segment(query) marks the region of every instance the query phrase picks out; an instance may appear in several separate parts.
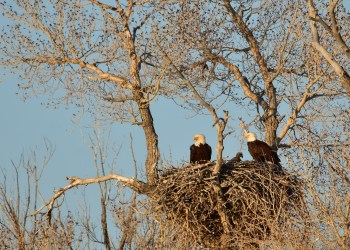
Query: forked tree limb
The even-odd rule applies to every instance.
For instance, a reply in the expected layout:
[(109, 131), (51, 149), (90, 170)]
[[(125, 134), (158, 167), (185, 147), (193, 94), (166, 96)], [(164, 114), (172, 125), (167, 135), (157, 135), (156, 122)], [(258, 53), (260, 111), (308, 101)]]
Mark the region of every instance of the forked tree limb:
[(94, 183), (98, 183), (107, 181), (111, 180), (115, 180), (122, 183), (126, 186), (130, 188), (140, 194), (146, 194), (151, 191), (151, 186), (145, 183), (134, 178), (128, 178), (121, 176), (117, 174), (111, 173), (111, 174), (99, 177), (82, 179), (78, 177), (74, 176), (70, 177), (67, 177), (67, 180), (70, 180), (70, 183), (62, 188), (55, 192), (55, 194), (38, 209), (33, 213), (33, 217), (34, 216), (40, 213), (43, 209), (47, 208), (46, 214), (51, 214), (52, 210), (53, 210), (55, 201), (60, 197), (65, 194), (66, 191), (74, 187), (82, 185), (88, 185)]
[(245, 21), (231, 5), (231, 1), (227, 0), (224, 0), (223, 3), (228, 12), (229, 15), (234, 23), (237, 24), (238, 28), (242, 34), (242, 35), (249, 45), (250, 46), (250, 50), (260, 70), (264, 83), (266, 92), (266, 96), (269, 102), (268, 105), (269, 106), (268, 113), (269, 116), (275, 116), (278, 104), (277, 103), (276, 93), (276, 89), (273, 84), (273, 76), (272, 78), (268, 69), (268, 63), (266, 59), (260, 50), (261, 50), (260, 45), (253, 33), (254, 32), (250, 29)]
[(339, 2), (339, 0), (333, 0), (329, 1), (329, 14), (328, 12), (331, 21), (331, 25), (328, 25), (318, 13), (315, 8), (314, 4), (312, 0), (307, 0), (310, 12), (310, 20), (316, 22), (320, 23), (325, 30), (332, 36), (336, 39), (335, 40), (343, 51), (346, 56), (350, 59), (350, 51), (349, 47), (344, 40), (339, 30), (339, 25), (336, 18), (335, 10)]
[(245, 131), (243, 132), (248, 133), (249, 131), (246, 125), (242, 119), (242, 117), (239, 117), (240, 123), (240, 127)]
[[(316, 9), (312, 0), (307, 0), (308, 8), (309, 8), (310, 26), (313, 39), (311, 43), (312, 47), (320, 53), (327, 61), (333, 68), (335, 73), (339, 76), (342, 87), (346, 89), (349, 94), (350, 92), (350, 76), (344, 68), (336, 61), (331, 53), (329, 53), (325, 47), (321, 45), (319, 33), (317, 29), (316, 22), (322, 20), (318, 14)], [(343, 43), (341, 41), (341, 37), (339, 32), (337, 28), (333, 27), (333, 29), (329, 27), (330, 28), (326, 28), (336, 40), (342, 48), (346, 47), (345, 51), (348, 51), (348, 47)], [(339, 1), (331, 2), (330, 0), (330, 13), (332, 21), (333, 26), (337, 26), (336, 21), (334, 14), (334, 9)]]
[(228, 112), (224, 110), (224, 118), (219, 117), (216, 110), (213, 105), (206, 101), (197, 90), (190, 80), (188, 80), (184, 74), (178, 68), (173, 62), (169, 55), (164, 51), (162, 49), (160, 45), (158, 45), (159, 49), (163, 52), (163, 54), (166, 59), (166, 63), (173, 69), (176, 74), (184, 83), (191, 91), (202, 106), (208, 110), (211, 114), (214, 122), (214, 126), (216, 127), (217, 131), (217, 135), (218, 141), (216, 147), (216, 155), (217, 157), (215, 166), (213, 172), (214, 176), (220, 173), (221, 166), (223, 162), (222, 155), (224, 147), (223, 145), (224, 137), (223, 133), (225, 129), (228, 122), (229, 117)]

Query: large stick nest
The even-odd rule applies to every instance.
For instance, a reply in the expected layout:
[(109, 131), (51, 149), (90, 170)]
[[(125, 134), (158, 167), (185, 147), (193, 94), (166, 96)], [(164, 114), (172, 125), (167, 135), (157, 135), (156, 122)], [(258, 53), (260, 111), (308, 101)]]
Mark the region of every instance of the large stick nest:
[(302, 221), (307, 215), (304, 202), (304, 185), (295, 175), (284, 170), (276, 170), (276, 165), (247, 161), (228, 163), (224, 164), (218, 177), (211, 175), (215, 163), (210, 163), (205, 165), (187, 166), (180, 168), (165, 168), (159, 178), (153, 200), (156, 212), (166, 217), (166, 221), (172, 224), (180, 232), (185, 232), (193, 243), (198, 246), (213, 248), (250, 248), (257, 247), (263, 242), (274, 240), (281, 242), (288, 238), (289, 240), (294, 237), (296, 233), (302, 234), (303, 226)]

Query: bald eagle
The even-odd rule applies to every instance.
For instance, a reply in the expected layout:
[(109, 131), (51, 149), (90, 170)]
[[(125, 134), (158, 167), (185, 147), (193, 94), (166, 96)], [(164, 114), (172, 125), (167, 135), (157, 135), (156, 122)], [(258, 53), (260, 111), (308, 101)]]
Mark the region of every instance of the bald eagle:
[(248, 150), (254, 160), (260, 162), (269, 162), (274, 164), (278, 166), (278, 170), (281, 170), (282, 168), (279, 157), (278, 158), (277, 152), (272, 149), (268, 144), (262, 141), (256, 139), (256, 135), (252, 132), (249, 132), (244, 134), (244, 138), (248, 139), (247, 140)]
[(212, 148), (206, 143), (205, 136), (201, 134), (196, 134), (193, 139), (195, 142), (190, 148), (190, 163), (195, 164), (202, 164), (207, 162), (211, 160)]

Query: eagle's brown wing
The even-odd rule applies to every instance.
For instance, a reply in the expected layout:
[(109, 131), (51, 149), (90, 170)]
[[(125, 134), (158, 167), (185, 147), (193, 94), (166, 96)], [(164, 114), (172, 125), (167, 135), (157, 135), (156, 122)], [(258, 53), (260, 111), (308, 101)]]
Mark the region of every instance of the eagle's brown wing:
[(260, 162), (264, 162), (268, 161), (273, 162), (273, 163), (278, 165), (280, 164), (280, 160), (277, 154), (269, 145), (262, 141), (258, 140), (252, 142), (248, 142), (248, 150), (249, 152), (252, 156), (254, 160)]

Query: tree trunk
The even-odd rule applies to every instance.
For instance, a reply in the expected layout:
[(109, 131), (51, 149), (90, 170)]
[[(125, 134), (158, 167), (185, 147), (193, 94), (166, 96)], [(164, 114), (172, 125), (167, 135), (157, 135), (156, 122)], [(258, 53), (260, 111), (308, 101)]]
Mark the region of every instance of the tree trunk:
[(158, 136), (156, 133), (154, 126), (153, 119), (148, 103), (146, 104), (140, 104), (138, 101), (139, 105), (139, 109), (142, 121), (142, 125), (145, 136), (146, 141), (147, 153), (147, 157), (145, 163), (147, 180), (150, 185), (154, 184), (156, 176), (156, 168), (158, 163), (159, 157), (158, 140)]
[(266, 131), (265, 138), (265, 142), (269, 145), (275, 150), (277, 150), (277, 137), (276, 133), (278, 125), (278, 121), (276, 116), (274, 115), (270, 115), (272, 116), (267, 117), (265, 123), (265, 133)]
[(101, 206), (102, 210), (101, 215), (101, 221), (103, 234), (105, 247), (106, 247), (106, 250), (110, 250), (111, 249), (109, 237), (107, 222), (107, 214), (105, 198), (103, 197), (101, 197)]
[(147, 181), (149, 185), (155, 184), (156, 172), (156, 168), (158, 163), (159, 157), (158, 140), (158, 136), (155, 130), (154, 126), (153, 119), (150, 109), (148, 100), (144, 96), (139, 87), (133, 90), (134, 101), (137, 103), (142, 121), (140, 125), (143, 129), (145, 135), (147, 154), (145, 164)]

